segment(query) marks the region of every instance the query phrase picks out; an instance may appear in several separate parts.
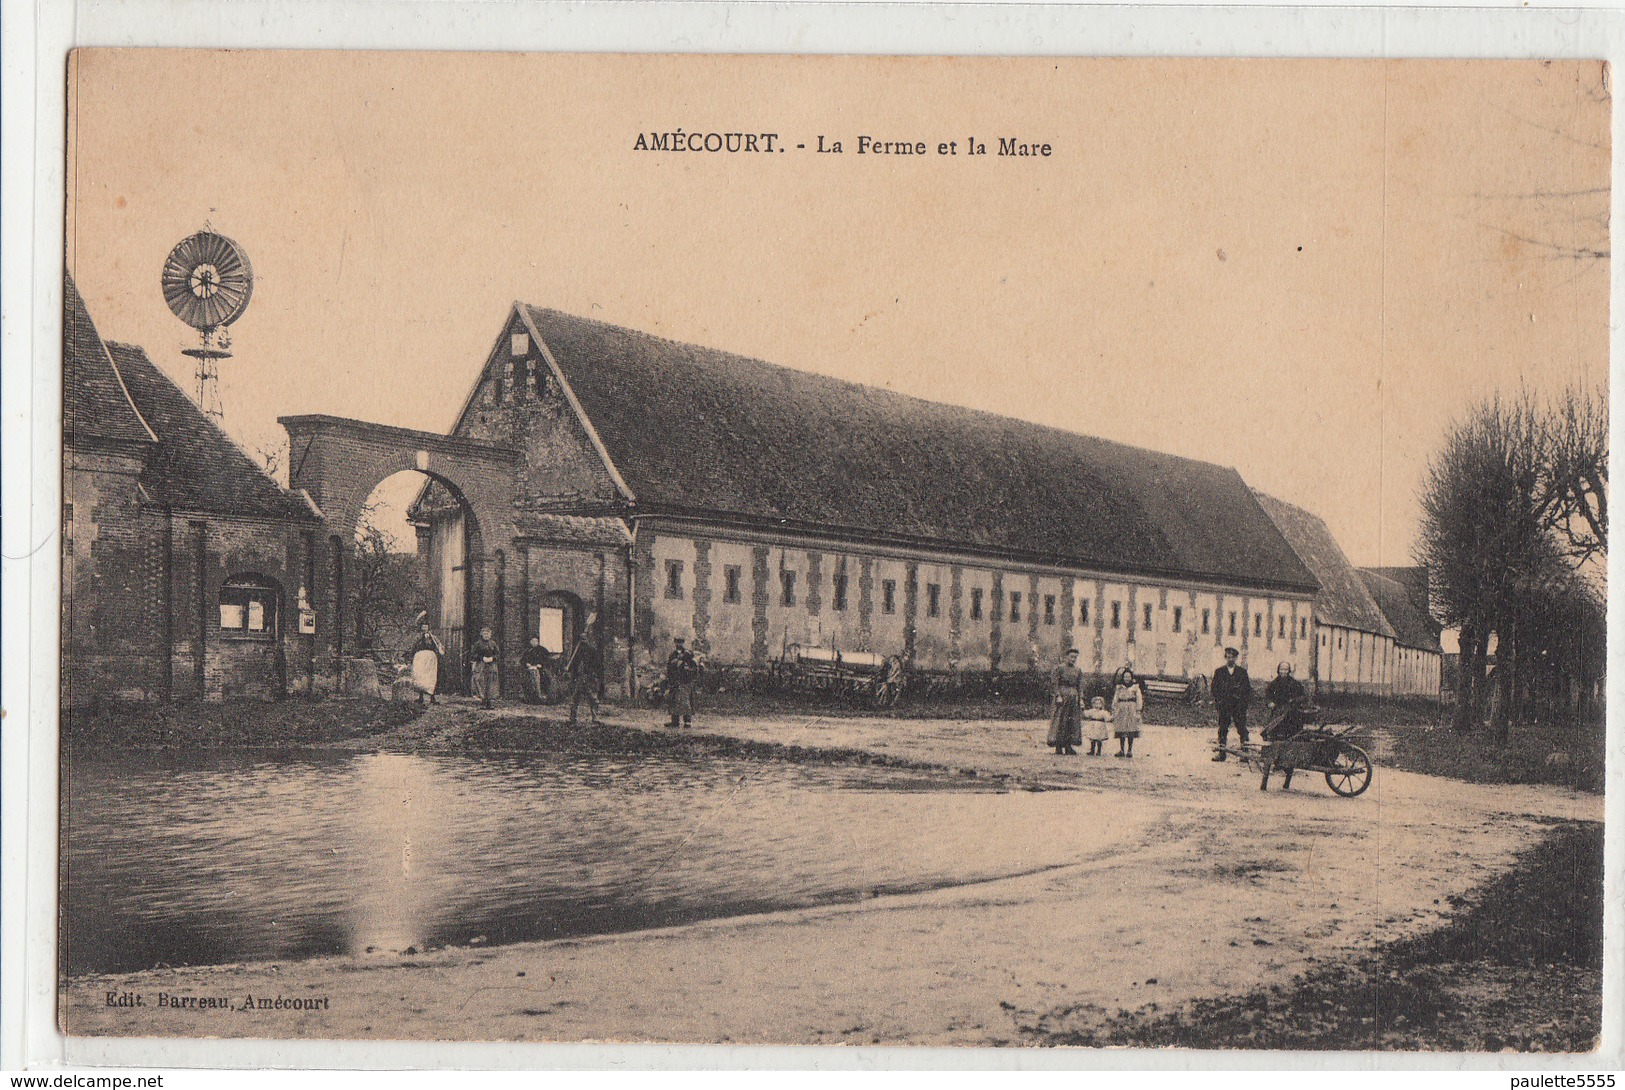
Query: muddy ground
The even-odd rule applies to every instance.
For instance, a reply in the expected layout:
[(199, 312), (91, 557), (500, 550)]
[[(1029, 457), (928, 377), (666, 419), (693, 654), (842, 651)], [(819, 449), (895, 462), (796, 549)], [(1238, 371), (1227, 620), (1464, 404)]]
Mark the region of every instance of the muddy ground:
[[(442, 705), (392, 731), (331, 743), (359, 749), (517, 749), (579, 745), (724, 752), (753, 759), (875, 761), (987, 779), (1011, 791), (1063, 791), (1044, 826), (1025, 831), (1064, 861), (1039, 871), (977, 884), (617, 935), (514, 945), (327, 958), (295, 963), (171, 969), (70, 980), (65, 995), (68, 1026), (78, 1034), (511, 1040), (1028, 1045), (1182, 1044), (1207, 1047), (1583, 1048), (1599, 998), (1589, 976), (1565, 978), (1573, 1002), (1545, 1019), (1572, 1028), (1516, 1040), (1493, 1028), (1449, 1037), (1409, 1031), (1338, 1043), (1320, 1018), (1322, 1044), (1239, 1029), (1263, 1020), (1297, 1026), (1315, 1001), (1313, 989), (1356, 967), (1360, 974), (1413, 971), (1384, 957), (1472, 910), (1463, 898), (1514, 872), (1520, 855), (1573, 823), (1600, 829), (1602, 797), (1553, 787), (1475, 785), (1380, 767), (1371, 790), (1355, 800), (1336, 797), (1319, 777), (1300, 775), (1291, 792), (1259, 792), (1257, 777), (1232, 763), (1212, 764), (1206, 731), (1154, 724), (1129, 758), (1053, 756), (1043, 745), (1043, 723), (1005, 720), (907, 720), (797, 714), (709, 718), (693, 734), (670, 735), (650, 710), (610, 711), (610, 729), (573, 731), (544, 717)], [(156, 1008), (156, 995), (319, 997), (318, 1009), (243, 1012)], [(1561, 975), (1544, 965), (1508, 965), (1489, 988)], [(1258, 995), (1287, 997), (1274, 1013), (1245, 1016)], [(108, 1006), (108, 994), (148, 996), (144, 1007)], [(943, 838), (977, 837), (979, 829), (941, 829)]]

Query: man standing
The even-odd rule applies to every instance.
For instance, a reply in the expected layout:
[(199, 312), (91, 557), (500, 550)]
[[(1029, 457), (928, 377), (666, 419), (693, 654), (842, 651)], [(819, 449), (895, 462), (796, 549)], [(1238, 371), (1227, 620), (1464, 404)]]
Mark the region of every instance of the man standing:
[(694, 682), (700, 671), (700, 666), (693, 653), (686, 648), (684, 638), (675, 636), (673, 650), (668, 658), (666, 666), (666, 680), (671, 728), (692, 727)]
[(570, 679), (571, 710), (570, 721), (571, 726), (577, 725), (579, 707), (583, 699), (589, 704), (590, 723), (597, 724), (599, 701), (603, 678), (603, 659), (592, 632), (597, 615), (592, 615), (588, 620), (576, 642), (565, 670)]
[(480, 628), (480, 639), (473, 644), (468, 654), (472, 670), (473, 693), (479, 697), (483, 708), (491, 709), (498, 682), (499, 670), (500, 648), (493, 638), (493, 631), (488, 625)]
[(1227, 647), (1224, 652), (1225, 664), (1215, 671), (1210, 689), (1218, 713), (1218, 750), (1212, 760), (1222, 762), (1226, 757), (1225, 749), (1231, 725), (1235, 724), (1242, 746), (1248, 744), (1249, 736), (1246, 722), (1247, 710), (1253, 698), (1251, 683), (1246, 669), (1238, 665), (1239, 653), (1234, 647)]

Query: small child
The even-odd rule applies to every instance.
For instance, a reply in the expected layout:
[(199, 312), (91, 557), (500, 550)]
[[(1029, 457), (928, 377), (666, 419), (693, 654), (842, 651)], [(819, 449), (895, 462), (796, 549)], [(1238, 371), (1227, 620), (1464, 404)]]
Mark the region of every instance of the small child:
[(1090, 707), (1083, 712), (1083, 718), (1085, 722), (1086, 737), (1089, 742), (1089, 755), (1103, 755), (1103, 745), (1110, 734), (1110, 726), (1113, 721), (1113, 714), (1106, 708), (1105, 697), (1096, 696), (1092, 699)]

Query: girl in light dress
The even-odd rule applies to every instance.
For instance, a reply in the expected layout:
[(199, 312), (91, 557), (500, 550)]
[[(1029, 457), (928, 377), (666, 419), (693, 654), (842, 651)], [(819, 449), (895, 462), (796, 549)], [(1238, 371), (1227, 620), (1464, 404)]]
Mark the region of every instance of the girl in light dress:
[(1144, 695), (1137, 678), (1130, 667), (1124, 666), (1116, 678), (1112, 708), (1115, 734), (1119, 742), (1118, 757), (1131, 758), (1134, 740), (1139, 736), (1141, 729)]
[(1089, 755), (1103, 755), (1103, 745), (1109, 736), (1113, 719), (1112, 713), (1106, 706), (1105, 697), (1096, 695), (1092, 699), (1090, 708), (1083, 712), (1085, 736), (1089, 744)]

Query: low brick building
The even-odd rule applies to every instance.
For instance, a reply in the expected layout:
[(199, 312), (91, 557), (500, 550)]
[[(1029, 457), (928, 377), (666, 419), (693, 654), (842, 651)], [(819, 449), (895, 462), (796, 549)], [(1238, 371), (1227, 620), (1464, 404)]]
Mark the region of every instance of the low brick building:
[[(513, 458), (511, 497), (482, 515), (447, 469), (415, 504), (441, 632), (489, 623), (510, 649), (534, 635), (567, 646), (580, 626), (595, 615), (616, 690), (655, 678), (675, 635), (691, 639), (721, 671), (762, 670), (794, 644), (899, 655), (913, 671), (1005, 674), (1045, 668), (1075, 645), (1086, 671), (1108, 672), (1129, 661), (1142, 673), (1192, 677), (1210, 672), (1228, 643), (1249, 656), (1311, 664), (1315, 579), (1235, 470), (790, 369), (527, 305), (515, 304), (448, 438)], [(363, 494), (395, 463), (379, 455), (372, 470), (358, 454), (368, 425), (290, 417), (297, 463), (324, 427), (358, 479), (294, 481), (333, 494)], [(424, 438), (419, 468), (442, 465)]]
[(65, 283), (64, 333), (62, 699), (67, 708), (106, 699), (273, 697), (310, 688), (317, 669), (313, 636), (301, 631), (299, 605), (315, 582), (322, 520), (310, 501), (280, 487), (135, 346), (102, 340), (70, 276)]

